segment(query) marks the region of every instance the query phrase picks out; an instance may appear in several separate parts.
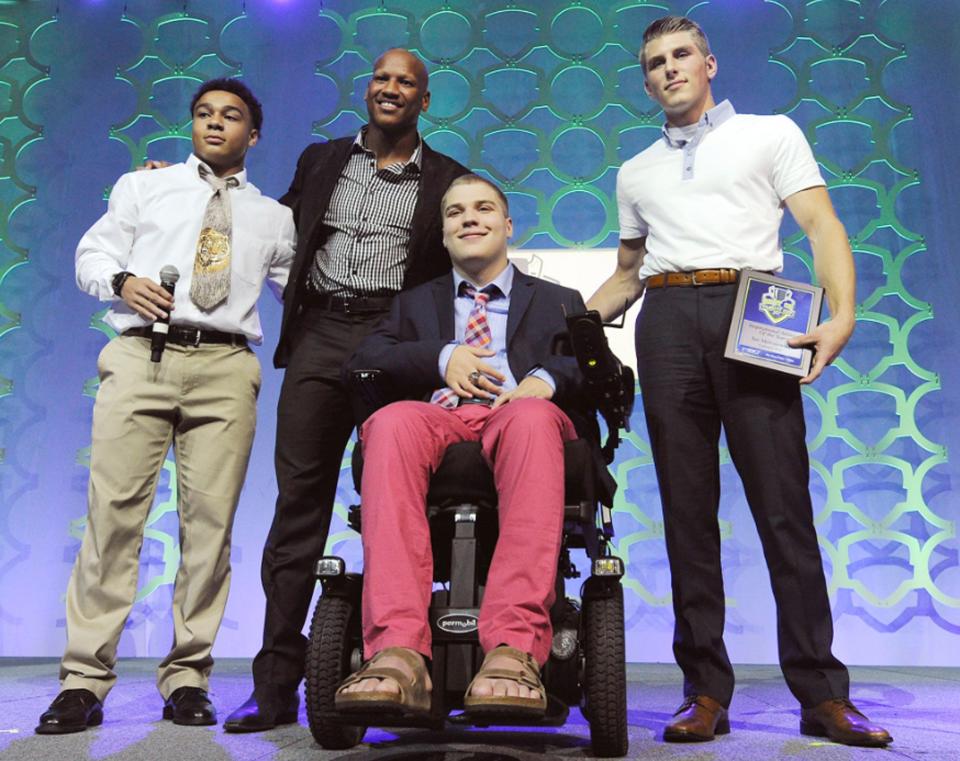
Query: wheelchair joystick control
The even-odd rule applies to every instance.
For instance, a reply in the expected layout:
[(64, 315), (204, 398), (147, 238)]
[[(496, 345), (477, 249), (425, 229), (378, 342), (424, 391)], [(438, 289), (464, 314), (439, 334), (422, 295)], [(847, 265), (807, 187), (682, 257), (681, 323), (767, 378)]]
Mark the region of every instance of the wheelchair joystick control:
[(615, 448), (619, 445), (619, 428), (630, 431), (630, 421), (634, 400), (634, 375), (631, 367), (623, 365), (610, 348), (604, 330), (604, 325), (597, 310), (590, 310), (583, 313), (567, 315), (566, 320), (571, 348), (586, 382), (587, 387), (607, 425), (608, 437), (602, 451), (607, 464), (612, 462)]

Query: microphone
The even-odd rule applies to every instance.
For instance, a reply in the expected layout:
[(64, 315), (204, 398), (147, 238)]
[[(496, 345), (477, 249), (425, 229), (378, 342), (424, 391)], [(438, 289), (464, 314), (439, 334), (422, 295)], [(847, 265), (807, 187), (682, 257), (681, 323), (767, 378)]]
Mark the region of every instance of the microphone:
[[(169, 329), (169, 310), (167, 316), (159, 318), (153, 323), (151, 339), (151, 361), (159, 364), (165, 346)], [(166, 265), (160, 271), (160, 285), (173, 297), (176, 283), (180, 276), (178, 269), (171, 265)]]

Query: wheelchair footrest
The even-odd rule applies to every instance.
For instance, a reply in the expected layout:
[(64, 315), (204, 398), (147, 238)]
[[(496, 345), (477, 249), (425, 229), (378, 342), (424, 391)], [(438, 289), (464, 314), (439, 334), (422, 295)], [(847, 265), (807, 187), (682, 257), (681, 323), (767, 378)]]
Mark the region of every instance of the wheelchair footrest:
[(467, 712), (448, 717), (448, 721), (455, 726), (473, 726), (483, 728), (493, 726), (548, 726), (552, 727), (565, 725), (569, 712), (568, 705), (548, 693), (548, 703), (546, 712), (542, 718), (536, 719), (519, 716), (514, 719), (504, 716), (498, 716), (495, 721), (491, 722), (490, 717), (471, 717)]
[(335, 711), (334, 715), (338, 721), (348, 725), (386, 727), (402, 727), (425, 728), (435, 730), (442, 730), (446, 722), (445, 718), (437, 718), (432, 715), (426, 716), (416, 716), (381, 712), (374, 716), (369, 713), (342, 711)]

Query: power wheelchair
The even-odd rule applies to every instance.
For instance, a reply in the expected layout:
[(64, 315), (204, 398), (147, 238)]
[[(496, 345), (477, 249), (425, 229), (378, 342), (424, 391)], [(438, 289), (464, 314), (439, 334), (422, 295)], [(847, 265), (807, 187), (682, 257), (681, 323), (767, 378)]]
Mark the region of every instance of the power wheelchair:
[[(634, 397), (633, 371), (620, 363), (610, 350), (597, 312), (567, 316), (568, 332), (554, 349), (575, 354), (590, 394), (607, 425), (607, 442), (601, 450), (598, 442), (580, 438), (565, 444), (565, 521), (557, 577), (557, 600), (550, 613), (554, 632), (550, 657), (541, 672), (548, 699), (547, 715), (534, 722), (517, 719), (515, 725), (561, 726), (568, 716), (568, 706), (579, 706), (588, 722), (594, 754), (603, 757), (618, 757), (627, 753), (625, 647), (621, 560), (611, 555), (613, 493), (617, 487), (607, 469), (619, 440), (619, 428), (628, 428)], [(477, 631), (480, 602), (497, 535), (496, 493), (491, 472), (481, 456), (479, 442), (464, 442), (450, 446), (431, 482), (427, 502), (434, 559), (434, 580), (446, 586), (433, 592), (429, 613), (433, 639), (431, 714), (425, 719), (383, 719), (381, 725), (423, 726), (439, 730), (446, 723), (488, 726), (463, 714), (449, 715), (463, 706), (463, 695), (482, 658)], [(323, 588), (312, 618), (305, 662), (306, 708), (310, 729), (321, 748), (346, 749), (360, 743), (367, 728), (334, 708), (334, 693), (343, 679), (362, 665), (361, 612), (362, 575), (346, 572), (343, 559), (327, 555), (316, 562), (315, 573)], [(353, 379), (358, 421), (386, 402), (376, 371), (359, 371)], [(564, 580), (581, 576), (569, 555), (572, 549), (583, 549), (591, 562), (591, 575), (582, 583), (580, 604), (565, 596)], [(354, 448), (353, 481), (359, 492), (362, 467), (360, 447)], [(360, 531), (360, 505), (349, 510), (349, 525)]]

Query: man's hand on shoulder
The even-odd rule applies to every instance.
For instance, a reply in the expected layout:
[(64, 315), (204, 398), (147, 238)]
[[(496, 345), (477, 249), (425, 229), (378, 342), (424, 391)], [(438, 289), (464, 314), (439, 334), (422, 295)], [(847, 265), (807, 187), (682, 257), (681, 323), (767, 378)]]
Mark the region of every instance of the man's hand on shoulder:
[(501, 385), (506, 379), (504, 375), (491, 366), (482, 361), (483, 358), (494, 356), (494, 352), (488, 349), (461, 344), (454, 349), (447, 364), (444, 378), (445, 384), (459, 396), (466, 398), (478, 397), (492, 399), (501, 394)]
[(548, 400), (553, 397), (554, 391), (550, 384), (538, 377), (532, 375), (524, 378), (516, 388), (510, 391), (503, 393), (497, 397), (492, 406), (494, 409), (511, 401), (523, 398), (539, 398)]
[(160, 160), (156, 160), (146, 159), (144, 164), (136, 167), (136, 171), (141, 171), (165, 168), (171, 166), (171, 162)]
[(797, 348), (801, 347), (812, 348), (814, 352), (813, 363), (809, 374), (800, 380), (800, 384), (809, 384), (819, 378), (825, 368), (835, 360), (848, 341), (853, 331), (855, 321), (833, 319), (819, 325), (810, 333), (790, 339), (787, 343), (792, 347)]
[(127, 305), (145, 319), (152, 320), (167, 316), (169, 311), (173, 309), (173, 301), (168, 291), (150, 278), (133, 276), (127, 278), (123, 285), (121, 292), (121, 298)]

